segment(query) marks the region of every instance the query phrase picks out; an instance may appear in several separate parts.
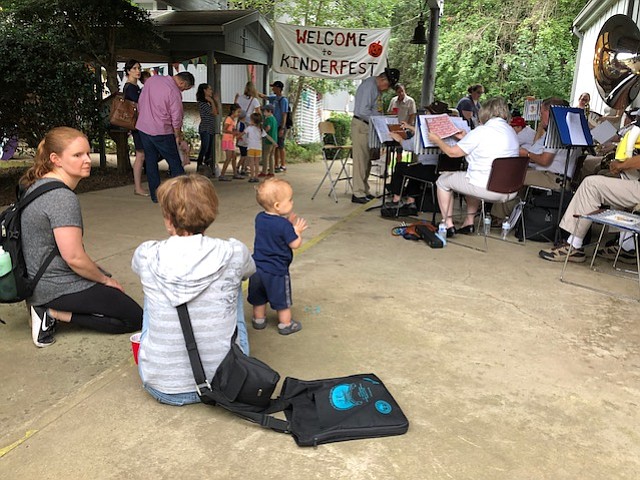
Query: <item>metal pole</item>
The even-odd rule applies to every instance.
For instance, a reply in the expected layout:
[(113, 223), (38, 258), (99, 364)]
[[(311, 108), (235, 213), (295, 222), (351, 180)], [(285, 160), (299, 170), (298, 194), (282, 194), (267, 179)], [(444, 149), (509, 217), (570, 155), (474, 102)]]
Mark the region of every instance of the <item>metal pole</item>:
[(427, 47), (425, 52), (425, 56), (421, 97), (421, 107), (425, 107), (434, 101), (434, 95), (438, 46), (440, 11), (440, 7), (430, 7), (430, 21)]
[(103, 95), (103, 88), (101, 66), (97, 63), (94, 64), (95, 70), (95, 76), (97, 95), (98, 110), (97, 114), (98, 124), (98, 139), (99, 161), (100, 168), (106, 168), (107, 165), (105, 139), (105, 134), (106, 134), (103, 122), (102, 113), (103, 109), (109, 108), (104, 104)]

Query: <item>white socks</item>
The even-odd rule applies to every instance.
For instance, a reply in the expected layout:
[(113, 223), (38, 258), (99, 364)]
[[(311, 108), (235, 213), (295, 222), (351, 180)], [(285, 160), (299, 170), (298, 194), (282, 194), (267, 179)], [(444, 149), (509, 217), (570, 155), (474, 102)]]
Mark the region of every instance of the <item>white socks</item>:
[(582, 248), (583, 244), (583, 239), (575, 236), (574, 235), (570, 235), (567, 241), (568, 243), (572, 245), (573, 248), (578, 249)]

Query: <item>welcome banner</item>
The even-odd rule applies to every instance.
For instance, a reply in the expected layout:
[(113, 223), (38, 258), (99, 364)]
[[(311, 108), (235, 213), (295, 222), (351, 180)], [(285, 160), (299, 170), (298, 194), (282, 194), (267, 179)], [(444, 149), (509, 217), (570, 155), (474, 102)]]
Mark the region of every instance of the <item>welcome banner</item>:
[(337, 79), (361, 79), (382, 73), (387, 63), (387, 55), (391, 29), (341, 29), (325, 27), (308, 27), (276, 23), (275, 30), (273, 68), (276, 72), (293, 75)]

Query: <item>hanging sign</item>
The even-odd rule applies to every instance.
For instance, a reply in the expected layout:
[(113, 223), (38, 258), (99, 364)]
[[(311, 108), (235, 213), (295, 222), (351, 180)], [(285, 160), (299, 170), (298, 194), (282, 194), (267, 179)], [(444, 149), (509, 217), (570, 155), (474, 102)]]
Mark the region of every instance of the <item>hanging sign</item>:
[(274, 39), (273, 70), (279, 73), (295, 75), (335, 79), (362, 79), (382, 73), (387, 65), (387, 55), (391, 29), (341, 29), (325, 27), (309, 27), (276, 23)]

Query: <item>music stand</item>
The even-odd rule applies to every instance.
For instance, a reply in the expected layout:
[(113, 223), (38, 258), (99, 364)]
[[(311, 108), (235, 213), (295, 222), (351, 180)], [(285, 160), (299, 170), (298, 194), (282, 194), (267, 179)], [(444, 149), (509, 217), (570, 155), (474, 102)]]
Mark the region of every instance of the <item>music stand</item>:
[(382, 178), (383, 180), (383, 186), (381, 198), (381, 204), (367, 208), (365, 211), (369, 211), (380, 208), (382, 210), (386, 201), (386, 192), (389, 166), (393, 155), (400, 144), (393, 139), (390, 134), (389, 124), (399, 124), (397, 116), (371, 116), (369, 126), (369, 148), (377, 148), (386, 147), (384, 167)]
[(565, 149), (567, 150), (563, 177), (560, 185), (561, 187), (558, 215), (554, 240), (555, 245), (560, 245), (560, 227), (559, 227), (567, 182), (568, 168), (571, 156), (572, 149), (576, 147), (593, 147), (593, 141), (587, 120), (583, 109), (554, 105), (550, 106), (549, 121), (545, 142), (545, 148)]

